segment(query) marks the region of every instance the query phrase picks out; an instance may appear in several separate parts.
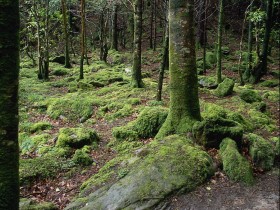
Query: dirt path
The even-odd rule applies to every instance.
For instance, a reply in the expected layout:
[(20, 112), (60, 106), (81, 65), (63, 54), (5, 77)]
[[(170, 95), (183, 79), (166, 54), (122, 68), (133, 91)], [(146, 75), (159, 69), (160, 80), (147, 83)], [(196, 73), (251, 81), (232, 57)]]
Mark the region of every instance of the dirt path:
[(259, 175), (256, 179), (256, 185), (249, 187), (229, 181), (222, 173), (217, 173), (209, 182), (190, 193), (171, 197), (157, 209), (166, 210), (238, 210), (236, 209), (245, 210), (280, 210), (279, 197), (279, 169), (275, 169), (274, 171)]

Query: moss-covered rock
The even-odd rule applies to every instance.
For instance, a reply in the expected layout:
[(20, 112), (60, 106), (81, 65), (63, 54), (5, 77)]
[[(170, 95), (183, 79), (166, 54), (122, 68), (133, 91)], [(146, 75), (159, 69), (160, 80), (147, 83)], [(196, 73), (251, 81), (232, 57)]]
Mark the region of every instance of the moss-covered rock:
[(69, 205), (66, 209), (151, 209), (168, 195), (174, 191), (182, 189), (186, 191), (191, 191), (197, 186), (205, 181), (209, 176), (213, 174), (213, 164), (211, 159), (208, 154), (200, 149), (199, 147), (193, 146), (191, 142), (182, 137), (176, 136), (170, 136), (164, 139), (154, 141), (148, 145), (146, 149), (147, 151), (146, 155), (136, 158), (131, 167), (126, 170), (124, 176), (120, 176), (120, 180), (110, 186), (106, 186), (94, 192), (88, 196), (81, 197)]
[(225, 138), (222, 142), (220, 146), (220, 150), (219, 153), (221, 156), (223, 165), (223, 169), (230, 179), (234, 180), (235, 181), (240, 181), (244, 183), (249, 185), (253, 184), (254, 181), (252, 168), (247, 160), (238, 152), (238, 148), (237, 147), (236, 142), (229, 138)]
[(254, 108), (258, 111), (263, 113), (266, 112), (267, 106), (265, 102), (261, 101), (261, 102), (252, 103), (254, 104), (252, 105), (256, 107)]
[(35, 202), (29, 199), (23, 198), (21, 200), (20, 198), (19, 209), (22, 210), (56, 210), (60, 209), (54, 204), (49, 202), (38, 203), (35, 203)]
[(267, 87), (275, 87), (279, 86), (279, 80), (275, 79), (273, 80), (267, 80), (261, 83), (260, 82), (260, 86)]
[(95, 142), (99, 141), (99, 138), (95, 130), (91, 129), (83, 128), (61, 128), (59, 131), (58, 140), (57, 138), (56, 146), (61, 147), (69, 147), (67, 146), (74, 148), (81, 148), (86, 145), (90, 145), (94, 143)]
[(276, 124), (272, 118), (265, 113), (260, 112), (255, 109), (250, 109), (248, 112), (249, 118), (250, 116), (250, 121), (251, 121), (255, 129), (264, 129), (270, 132), (277, 130), (277, 128)]
[(40, 122), (33, 124), (30, 128), (30, 132), (33, 133), (37, 132), (38, 131), (48, 130), (52, 128), (53, 127), (51, 123), (47, 122)]
[(56, 76), (63, 76), (68, 74), (68, 70), (64, 68), (57, 68), (53, 70), (52, 71), (51, 73)]
[(234, 85), (234, 81), (232, 79), (226, 78), (223, 82), (219, 84), (217, 88), (213, 91), (214, 95), (218, 96), (219, 97), (224, 97), (232, 94), (233, 92)]
[(261, 137), (255, 134), (251, 133), (246, 136), (246, 138), (249, 143), (249, 152), (253, 162), (255, 166), (262, 168), (264, 170), (271, 170), (271, 169), (273, 166), (275, 156), (275, 152), (273, 146), (267, 141)]
[(255, 91), (250, 89), (246, 89), (246, 90), (241, 91), (240, 96), (241, 99), (248, 103), (259, 102), (262, 100), (260, 95)]
[(270, 101), (275, 102), (279, 102), (280, 97), (279, 95), (279, 91), (268, 91), (263, 94), (263, 98), (268, 99)]
[(216, 55), (212, 52), (207, 52), (206, 55), (206, 60), (207, 64), (212, 66), (212, 65), (216, 64), (217, 60), (216, 59)]
[(38, 151), (42, 146), (47, 144), (47, 143), (51, 138), (52, 137), (48, 134), (42, 134), (33, 136), (23, 135), (21, 133), (20, 138), (20, 151), (22, 155), (35, 152), (39, 152)]
[(85, 166), (91, 165), (93, 162), (93, 160), (86, 151), (81, 149), (77, 149), (75, 152), (75, 153), (72, 159), (74, 163), (79, 164)]
[(168, 111), (167, 109), (159, 107), (147, 107), (140, 113), (139, 117), (136, 120), (129, 123), (125, 126), (121, 127), (117, 127), (113, 129), (113, 135), (116, 139), (121, 141), (126, 140), (135, 140), (138, 138), (145, 138), (154, 137), (157, 133), (167, 117)]
[(214, 117), (210, 118), (207, 118), (200, 122), (195, 123), (193, 127), (193, 135), (197, 143), (204, 146), (208, 148), (218, 148), (222, 140), (227, 137), (231, 138), (235, 140), (239, 146), (241, 146), (243, 133), (243, 128), (237, 123), (231, 120), (225, 119), (221, 117)]

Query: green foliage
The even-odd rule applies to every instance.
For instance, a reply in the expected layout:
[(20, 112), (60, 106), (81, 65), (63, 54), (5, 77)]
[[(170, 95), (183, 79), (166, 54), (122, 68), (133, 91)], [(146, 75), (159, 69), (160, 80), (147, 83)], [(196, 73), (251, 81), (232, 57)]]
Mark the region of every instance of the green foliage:
[(262, 168), (264, 170), (271, 170), (273, 166), (275, 154), (273, 146), (267, 141), (261, 137), (255, 134), (251, 133), (247, 135), (246, 138), (249, 142), (250, 147), (249, 148), (249, 152), (253, 162), (255, 166)]
[(136, 120), (129, 123), (126, 126), (114, 128), (113, 131), (113, 136), (118, 140), (135, 140), (138, 138), (145, 138), (154, 137), (164, 122), (167, 116), (168, 112), (168, 110), (164, 108), (154, 107), (147, 107), (140, 113), (139, 117)]
[(279, 102), (280, 97), (279, 96), (279, 91), (268, 91), (263, 94), (263, 98), (268, 99), (270, 101), (275, 102)]
[(52, 71), (52, 74), (56, 76), (63, 76), (68, 74), (68, 70), (64, 68), (60, 67), (62, 68), (57, 68)]
[(206, 55), (206, 61), (208, 66), (214, 66), (212, 65), (216, 64), (217, 60), (216, 55), (212, 52), (207, 52)]
[(220, 146), (220, 150), (219, 153), (221, 156), (223, 164), (223, 169), (225, 172), (229, 177), (231, 179), (234, 181), (240, 181), (246, 184), (251, 185), (252, 185), (254, 181), (252, 168), (249, 163), (238, 151), (236, 144), (236, 142), (229, 138), (225, 138), (222, 142)]
[(50, 140), (51, 136), (48, 134), (43, 134), (32, 136), (31, 137), (25, 133), (21, 133), (19, 136), (19, 142), (20, 150), (22, 155), (34, 152), (36, 152), (42, 147)]
[(240, 98), (246, 102), (248, 103), (259, 102), (262, 100), (260, 95), (255, 91), (250, 89), (247, 89), (243, 90), (240, 94)]
[(275, 87), (279, 86), (279, 80), (275, 79), (271, 80), (267, 80), (265, 81), (260, 83), (260, 86), (267, 87)]
[(262, 113), (260, 112), (255, 109), (250, 109), (248, 112), (250, 119), (255, 129), (256, 128), (262, 128), (268, 130), (270, 132), (276, 131), (277, 127), (274, 122), (272, 118), (267, 115), (268, 114)]
[(94, 143), (99, 141), (99, 138), (95, 130), (86, 128), (62, 128), (59, 130), (59, 134), (56, 146), (61, 147), (69, 147), (67, 146), (74, 148), (81, 148), (86, 145), (90, 145)]
[(19, 204), (20, 210), (58, 210), (59, 208), (52, 203), (48, 202), (39, 203), (35, 203), (34, 201), (30, 199), (22, 198), (21, 200), (20, 198), (20, 202)]
[(30, 128), (30, 132), (33, 133), (40, 131), (47, 130), (51, 129), (53, 126), (48, 122), (40, 122), (33, 124)]

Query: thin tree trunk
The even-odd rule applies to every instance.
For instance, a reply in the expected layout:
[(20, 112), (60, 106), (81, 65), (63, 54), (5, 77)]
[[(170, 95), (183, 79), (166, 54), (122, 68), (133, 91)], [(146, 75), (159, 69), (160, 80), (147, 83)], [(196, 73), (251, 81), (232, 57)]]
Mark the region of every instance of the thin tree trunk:
[(45, 45), (44, 62), (44, 79), (47, 80), (49, 79), (49, 6), (50, 0), (47, 0), (46, 3), (46, 12), (45, 29)]
[(156, 50), (157, 40), (156, 41), (157, 37), (157, 15), (156, 11), (157, 12), (156, 8), (157, 4), (157, 2), (158, 1), (154, 0), (153, 9), (154, 10), (153, 14), (154, 14), (153, 20), (154, 28), (153, 26), (154, 31), (153, 36), (154, 34), (153, 39), (153, 48), (154, 52)]
[(222, 45), (222, 38), (223, 20), (223, 0), (218, 0), (220, 1), (219, 8), (219, 14), (218, 27), (218, 31), (217, 54), (217, 68), (216, 72), (217, 76), (216, 81), (218, 84), (222, 82), (222, 60), (221, 62), (222, 58), (221, 59), (222, 55), (221, 49)]
[(133, 62), (132, 79), (131, 83), (133, 87), (138, 88), (144, 87), (143, 86), (143, 85), (141, 73), (141, 58), (142, 50), (141, 46), (142, 42), (142, 0), (136, 0), (134, 4), (134, 45)]
[[(204, 10), (205, 8), (204, 15), (203, 28), (203, 72), (206, 73), (206, 52), (207, 36), (207, 0), (204, 0)], [(202, 43), (202, 40), (200, 40), (201, 41)]]
[(150, 49), (153, 49), (153, 30), (154, 32), (153, 27), (153, 22), (154, 14), (154, 10), (153, 6), (154, 2), (153, 0), (150, 0), (150, 9), (151, 13), (150, 22), (150, 40), (149, 38), (150, 45)]
[(191, 131), (193, 124), (197, 121), (201, 120), (198, 93), (198, 82), (196, 66), (195, 40), (194, 31), (194, 0), (170, 0), (169, 3), (169, 52), (170, 74), (170, 110), (167, 118), (156, 137), (157, 138), (161, 138), (168, 135), (176, 133), (179, 134), (185, 134)]
[(85, 0), (81, 0), (81, 32), (80, 36), (81, 42), (81, 49), (80, 66), (80, 72), (79, 79), (84, 79), (83, 71), (84, 57), (84, 51), (85, 39), (84, 41), (85, 37), (85, 32), (84, 34), (85, 30)]
[(19, 210), (19, 161), (18, 128), (18, 86), (19, 64), (19, 0), (0, 0), (0, 27), (1, 31), (0, 36), (0, 209), (7, 210)]
[(65, 68), (71, 68), (70, 60), (69, 49), (69, 34), (68, 30), (67, 13), (67, 9), (65, 0), (61, 0), (62, 11), (63, 19), (63, 30), (64, 34), (65, 48)]
[(112, 29), (112, 41), (111, 48), (117, 51), (118, 51), (118, 29), (117, 25), (118, 15), (118, 6), (116, 2), (113, 7), (113, 14)]
[(164, 45), (163, 48), (163, 54), (160, 68), (159, 75), (158, 88), (157, 97), (157, 101), (161, 101), (162, 99), (162, 90), (164, 75), (164, 70), (165, 70), (168, 57), (169, 47), (169, 31), (168, 22), (166, 25)]

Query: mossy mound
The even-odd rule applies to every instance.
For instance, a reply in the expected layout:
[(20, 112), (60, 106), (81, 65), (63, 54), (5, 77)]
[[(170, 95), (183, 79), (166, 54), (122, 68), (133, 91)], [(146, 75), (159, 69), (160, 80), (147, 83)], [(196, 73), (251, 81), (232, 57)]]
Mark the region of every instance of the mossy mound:
[(273, 80), (267, 80), (261, 83), (260, 82), (260, 86), (267, 87), (275, 87), (279, 86), (279, 80), (275, 79)]
[(20, 182), (22, 184), (30, 182), (37, 178), (44, 179), (44, 178), (55, 177), (58, 172), (62, 169), (62, 160), (58, 160), (57, 158), (53, 157), (36, 157), (38, 158), (28, 159), (21, 159), (20, 162), (19, 166)]
[(250, 121), (251, 121), (255, 129), (264, 129), (270, 132), (277, 130), (277, 127), (273, 119), (265, 113), (260, 112), (255, 109), (250, 109), (248, 112), (249, 118), (250, 116)]
[(232, 79), (226, 78), (223, 82), (219, 84), (217, 88), (213, 91), (214, 95), (218, 96), (219, 97), (224, 97), (232, 94), (233, 92), (234, 85), (234, 81)]
[(46, 122), (40, 122), (33, 124), (30, 128), (30, 132), (33, 133), (40, 131), (52, 129), (50, 128), (54, 127), (50, 124), (52, 123)]
[(275, 102), (279, 102), (280, 97), (279, 95), (279, 91), (268, 91), (263, 94), (263, 98), (268, 99), (270, 101)]
[(54, 204), (49, 202), (37, 203), (36, 203), (32, 200), (24, 198), (22, 198), (21, 200), (20, 198), (19, 209), (22, 210), (59, 210), (59, 208)]
[(48, 134), (43, 134), (32, 136), (31, 137), (25, 133), (22, 133), (19, 135), (20, 151), (22, 155), (35, 152), (39, 152), (37, 151), (44, 145), (46, 145), (51, 138), (52, 137)]
[(85, 94), (86, 93), (68, 93), (68, 94), (60, 98), (52, 98), (48, 100), (47, 101), (47, 113), (50, 117), (54, 119), (58, 119), (60, 117), (65, 118), (68, 120), (74, 121), (78, 121), (82, 118), (83, 118), (87, 119), (91, 117), (93, 113), (93, 106), (102, 103), (101, 101), (94, 99), (96, 98), (89, 93)]
[(72, 159), (74, 163), (79, 164), (85, 166), (91, 165), (93, 162), (93, 160), (86, 151), (81, 149), (77, 149), (75, 152), (75, 153)]
[(238, 151), (237, 146), (235, 141), (229, 138), (225, 138), (222, 142), (220, 146), (219, 154), (221, 155), (223, 165), (223, 169), (225, 172), (229, 177), (231, 179), (234, 181), (240, 181), (244, 183), (249, 185), (253, 184), (254, 181), (252, 168), (249, 163)]
[(182, 189), (185, 191), (190, 191), (205, 181), (209, 176), (213, 174), (213, 164), (211, 159), (207, 153), (195, 146), (188, 139), (174, 135), (163, 139), (154, 141), (147, 145), (146, 154), (142, 156), (130, 157), (134, 160), (130, 167), (123, 174), (122, 178), (110, 186), (106, 186), (85, 197), (81, 197), (69, 205), (66, 209), (146, 209), (151, 209), (168, 195), (173, 192)]
[(241, 91), (240, 96), (240, 98), (244, 101), (248, 103), (259, 102), (262, 100), (261, 96), (255, 91), (250, 89), (246, 89), (246, 90)]
[(225, 119), (221, 117), (215, 117), (211, 118), (207, 118), (200, 122), (196, 122), (193, 127), (192, 132), (193, 130), (193, 135), (197, 143), (206, 147), (207, 148), (218, 148), (223, 139), (227, 137), (231, 138), (235, 140), (239, 146), (241, 146), (243, 133), (243, 128), (237, 123), (231, 120)]
[(199, 80), (198, 82), (200, 87), (205, 88), (213, 89), (217, 88), (216, 78), (215, 77), (203, 76), (199, 76), (198, 80)]
[(256, 167), (259, 167), (266, 171), (272, 169), (274, 162), (275, 154), (273, 146), (267, 141), (261, 137), (255, 134), (251, 133), (246, 136), (246, 138), (249, 143), (249, 152), (253, 162)]
[(81, 148), (86, 145), (90, 145), (94, 143), (95, 142), (99, 141), (99, 138), (95, 130), (86, 128), (60, 128), (58, 138), (55, 146), (62, 147)]
[(52, 75), (59, 76), (63, 76), (68, 74), (68, 70), (64, 68), (57, 68), (51, 71)]
[(217, 61), (216, 56), (213, 52), (207, 52), (206, 55), (206, 59), (207, 65), (211, 66), (216, 64)]
[(136, 120), (129, 123), (125, 126), (113, 128), (113, 135), (116, 139), (121, 141), (128, 140), (135, 140), (139, 138), (145, 138), (154, 137), (157, 133), (164, 122), (168, 114), (168, 110), (164, 108), (160, 107), (147, 107), (140, 113), (139, 117)]

